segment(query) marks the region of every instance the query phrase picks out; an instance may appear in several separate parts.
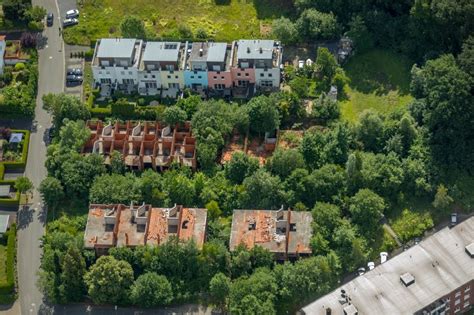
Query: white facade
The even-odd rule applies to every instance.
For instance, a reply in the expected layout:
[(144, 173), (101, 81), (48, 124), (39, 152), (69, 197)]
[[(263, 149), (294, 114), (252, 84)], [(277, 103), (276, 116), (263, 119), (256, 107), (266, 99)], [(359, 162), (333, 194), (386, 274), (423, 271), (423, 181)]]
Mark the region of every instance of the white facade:
[(143, 95), (154, 95), (158, 94), (162, 86), (161, 76), (160, 71), (156, 70), (147, 71), (145, 70), (138, 70), (138, 92)]
[(257, 87), (268, 88), (279, 88), (280, 84), (280, 69), (278, 68), (271, 68), (267, 69), (261, 68), (255, 68), (255, 82)]

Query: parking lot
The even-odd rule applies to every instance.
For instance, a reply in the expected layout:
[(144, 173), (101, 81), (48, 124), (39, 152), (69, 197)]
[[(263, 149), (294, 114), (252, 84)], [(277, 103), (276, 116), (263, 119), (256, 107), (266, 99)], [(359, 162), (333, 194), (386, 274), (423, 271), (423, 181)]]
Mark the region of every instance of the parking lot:
[[(68, 83), (66, 81), (65, 91), (68, 95), (69, 94), (82, 98), (82, 90), (83, 86), (80, 82)], [(66, 67), (65, 72), (69, 69), (81, 69), (83, 72), (83, 68), (84, 62), (82, 58), (74, 58), (76, 57), (71, 58), (69, 53), (66, 57), (66, 61), (65, 65)], [(67, 49), (66, 52), (67, 54)]]

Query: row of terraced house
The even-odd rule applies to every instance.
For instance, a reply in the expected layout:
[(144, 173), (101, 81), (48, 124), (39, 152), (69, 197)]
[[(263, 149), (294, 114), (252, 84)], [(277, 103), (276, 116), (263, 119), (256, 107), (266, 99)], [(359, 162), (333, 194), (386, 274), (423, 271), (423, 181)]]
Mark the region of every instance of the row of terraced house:
[(205, 97), (212, 96), (246, 98), (250, 97), (257, 91), (271, 91), (279, 89), (281, 78), (282, 54), (282, 47), (279, 42), (271, 40), (241, 40), (235, 41), (230, 44), (217, 42), (147, 42), (139, 39), (108, 38), (97, 41), (92, 62), (92, 69), (95, 85), (101, 91), (101, 95), (106, 97), (118, 91), (125, 93), (138, 93), (142, 95), (157, 95), (161, 97), (175, 98), (185, 89), (189, 89)]

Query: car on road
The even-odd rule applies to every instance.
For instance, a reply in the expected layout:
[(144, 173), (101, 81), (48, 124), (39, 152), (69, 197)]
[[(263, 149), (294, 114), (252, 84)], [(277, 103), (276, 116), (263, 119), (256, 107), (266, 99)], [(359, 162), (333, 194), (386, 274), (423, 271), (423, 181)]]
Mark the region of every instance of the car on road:
[(46, 19), (47, 26), (49, 27), (53, 26), (54, 18), (54, 17), (53, 13), (48, 13)]
[(357, 273), (359, 276), (364, 275), (366, 270), (365, 269), (364, 267), (360, 267), (359, 269), (358, 267)]
[(386, 252), (381, 252), (380, 255), (381, 262), (382, 264), (387, 261), (388, 257), (388, 253)]
[(74, 26), (72, 25), (76, 25), (80, 22), (75, 18), (68, 18), (63, 21), (63, 27)]
[(78, 68), (71, 68), (67, 69), (67, 75), (73, 75), (82, 76), (83, 74), (82, 69)]
[(369, 271), (375, 268), (375, 263), (373, 262), (368, 262), (368, 269)]
[(76, 9), (71, 9), (73, 10), (68, 10), (66, 13), (66, 19), (70, 19), (79, 17), (79, 11)]

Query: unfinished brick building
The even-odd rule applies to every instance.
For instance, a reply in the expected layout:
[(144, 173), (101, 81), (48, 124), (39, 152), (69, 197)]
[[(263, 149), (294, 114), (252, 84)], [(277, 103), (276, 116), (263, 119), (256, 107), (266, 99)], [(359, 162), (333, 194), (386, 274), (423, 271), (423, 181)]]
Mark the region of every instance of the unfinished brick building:
[(88, 121), (87, 125), (91, 131), (91, 136), (84, 146), (82, 152), (84, 154), (96, 153), (104, 157), (104, 164), (110, 164), (110, 159), (112, 152), (117, 151), (122, 154), (125, 165), (131, 169), (140, 170), (151, 168), (155, 170), (162, 170), (168, 167), (174, 162), (190, 167), (195, 170), (197, 165), (196, 158), (196, 143), (195, 139), (192, 135), (190, 122), (172, 127), (168, 126), (164, 126), (158, 122), (145, 121), (145, 122), (128, 121), (124, 123), (117, 122), (104, 125), (103, 121)]
[(156, 246), (165, 243), (172, 237), (176, 237), (180, 240), (187, 241), (193, 239), (198, 248), (202, 248), (206, 236), (207, 216), (207, 209), (193, 208), (186, 208), (176, 205), (171, 208), (154, 208), (150, 205), (145, 204), (138, 206), (132, 204), (128, 206), (121, 204), (114, 204), (110, 205), (100, 204), (90, 204), (84, 240), (84, 247), (88, 249), (94, 249), (98, 255), (106, 254), (108, 249), (114, 247), (135, 247), (141, 245), (147, 245)]
[(311, 212), (284, 210), (283, 208), (279, 210), (234, 210), (233, 215), (230, 242), (230, 250), (234, 251), (239, 245), (244, 244), (249, 250), (257, 245), (267, 249), (274, 254), (277, 260), (284, 260), (295, 257), (311, 255), (310, 241), (312, 233), (311, 225), (312, 219)]

